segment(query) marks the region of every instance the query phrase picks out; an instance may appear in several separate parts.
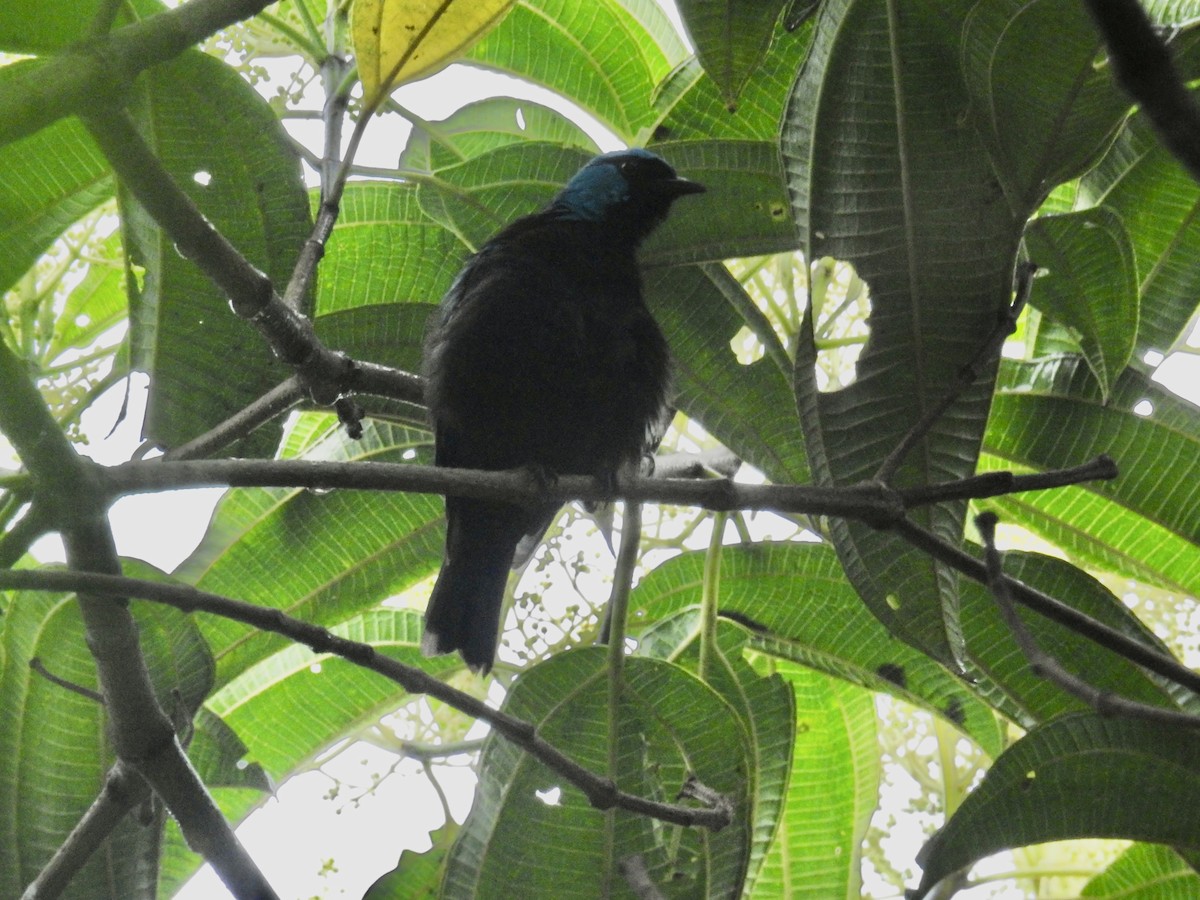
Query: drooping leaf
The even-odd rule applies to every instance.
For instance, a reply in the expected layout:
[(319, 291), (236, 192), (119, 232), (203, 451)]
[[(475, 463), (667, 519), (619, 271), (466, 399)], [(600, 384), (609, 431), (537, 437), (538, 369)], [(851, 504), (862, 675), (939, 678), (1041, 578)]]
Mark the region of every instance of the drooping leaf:
[[(298, 160), (266, 102), (230, 67), (196, 50), (147, 72), (147, 89), (133, 106), (142, 132), (169, 172), (196, 202), (206, 217), (255, 265), (267, 273), (280, 288), (286, 284), (298, 252), (310, 229), (308, 200), (300, 179)], [(225, 298), (193, 264), (180, 256), (167, 236), (129, 199), (122, 208), (129, 253), (145, 268), (145, 285), (139, 296), (131, 299), (131, 326), (136, 365), (152, 375), (146, 427), (146, 437), (169, 447), (199, 435), (283, 379), (287, 375), (253, 327), (232, 315)], [(241, 453), (272, 451), (279, 430), (265, 427), (251, 437)], [(236, 364), (239, 377), (229, 378), (230, 364)]]
[(749, 770), (752, 835), (747, 887), (753, 884), (776, 834), (788, 789), (797, 719), (793, 692), (782, 678), (775, 676), (764, 678), (753, 670), (744, 659), (747, 633), (728, 622), (720, 622), (712, 655), (704, 672), (699, 672), (698, 628), (687, 629), (685, 644), (673, 643), (668, 657), (656, 652), (654, 658), (668, 658), (695, 673), (726, 700), (742, 721), (752, 764)]
[[(18, 897), (59, 847), (95, 799), (115, 756), (106, 737), (102, 704), (49, 681), (30, 666), (35, 658), (53, 675), (85, 689), (98, 690), (95, 663), (89, 650), (75, 595), (18, 592), (0, 620), (0, 856), (0, 893)], [(161, 705), (187, 719), (211, 686), (212, 660), (191, 618), (154, 604), (138, 603), (136, 609), (146, 662)], [(75, 876), (72, 896), (107, 899), (152, 894), (157, 876), (158, 828), (126, 816)], [(162, 577), (132, 562), (127, 570), (140, 577)]]
[[(994, 715), (966, 686), (937, 663), (893, 638), (865, 608), (844, 575), (834, 551), (828, 545), (808, 543), (760, 543), (747, 547), (724, 547), (722, 554), (720, 613), (753, 630), (753, 648), (874, 690), (888, 692), (949, 719), (993, 755), (999, 753), (1004, 741)], [(631, 629), (651, 625), (699, 604), (704, 562), (702, 553), (686, 553), (655, 568), (639, 583), (630, 600)]]
[[(26, 138), (0, 147), (0, 168), (5, 174), (0, 183), (0, 291), (9, 289), (65, 229), (113, 195), (114, 187), (112, 175), (104, 159), (76, 119), (60, 121)], [(0, 92), (28, 62), (0, 67)]]
[(1106, 400), (1117, 377), (1130, 361), (1138, 328), (1138, 290), (1136, 265), (1130, 239), (1119, 216), (1104, 207), (1061, 215), (1039, 216), (1025, 230), (1026, 247), (1031, 259), (1047, 272), (1035, 280), (1030, 302), (1077, 334), (1084, 354)]
[(444, 66), (496, 25), (514, 1), (507, 0), (355, 0), (351, 15), (351, 35), (366, 104), (370, 109), (395, 85), (415, 80)]
[(1097, 65), (1102, 43), (1082, 4), (1059, 0), (1031, 3), (1020, 0), (975, 3), (965, 22), (962, 38), (962, 65), (972, 116), (996, 165), (996, 173), (1011, 206), (1018, 211), (1038, 205), (1054, 186), (1080, 174), (1105, 148), (1131, 103), (1117, 86), (1107, 65)]
[(1130, 369), (1119, 378), (1106, 405), (1084, 362), (1077, 357), (1004, 365), (986, 437), (986, 469), (1008, 466), (1045, 470), (1081, 464), (1105, 452), (1114, 459), (1121, 473), (1117, 480), (991, 499), (984, 503), (1099, 568), (1122, 573), (1183, 594), (1194, 594), (1200, 586), (1200, 513), (1193, 470), (1200, 453), (1200, 431), (1195, 407)]
[(1137, 344), (1139, 358), (1150, 350), (1165, 353), (1184, 337), (1195, 310), (1195, 298), (1200, 290), (1200, 274), (1192, 263), (1200, 249), (1200, 188), (1159, 140), (1143, 115), (1134, 115), (1121, 131), (1110, 150), (1093, 171), (1081, 180), (1081, 193), (1085, 201), (1099, 204), (1119, 216), (1130, 237), (1136, 259), (1140, 302)]
[[(1011, 296), (1011, 280), (1020, 228), (1029, 211), (1005, 204), (979, 136), (960, 119), (970, 100), (953, 72), (967, 3), (906, 2), (901, 16), (894, 6), (858, 0), (833, 0), (822, 5), (810, 53), (792, 90), (783, 130), (783, 150), (793, 211), (809, 261), (828, 256), (851, 263), (870, 289), (869, 339), (857, 361), (855, 382), (833, 393), (818, 390), (812, 316), (805, 317), (796, 358), (796, 394), (815, 480), (824, 484), (848, 484), (872, 477), (889, 453), (981, 350)], [(957, 622), (957, 577), (890, 534), (834, 519), (829, 526), (847, 574), (872, 611), (898, 636), (949, 664), (962, 655), (962, 638)], [(908, 454), (893, 481), (899, 485), (923, 484), (972, 474), (986, 418), (991, 375), (967, 390)], [(960, 541), (965, 505), (946, 502), (918, 515), (925, 526), (952, 544)]]
[(774, 665), (795, 691), (797, 713), (793, 762), (785, 808), (775, 841), (755, 885), (757, 896), (855, 897), (861, 895), (861, 870), (863, 840), (878, 800), (880, 768), (874, 701), (870, 692), (803, 667), (780, 662)]
[(694, 45), (701, 65), (718, 86), (729, 110), (736, 109), (741, 90), (766, 56), (783, 3), (725, 1), (716, 3), (703, 0), (680, 0), (679, 11)]
[(1200, 736), (1196, 732), (1129, 718), (1099, 717), (1092, 713), (1077, 713), (1062, 717), (1030, 732), (996, 760), (983, 779), (947, 823), (924, 847), (920, 861), (924, 871), (918, 894), (925, 895), (939, 880), (979, 859), (1006, 848), (1078, 837), (1124, 838), (1200, 849), (1200, 776), (1194, 764), (1200, 753)]
[(1155, 844), (1139, 843), (1130, 847), (1102, 873), (1091, 879), (1082, 891), (1081, 896), (1106, 900), (1186, 900), (1200, 892), (1200, 875), (1169, 847)]
[(595, 0), (584, 5), (568, 0), (518, 0), (502, 23), (469, 51), (466, 59), (507, 72), (559, 92), (596, 117), (627, 143), (645, 142), (641, 132), (651, 126), (656, 117), (651, 102), (656, 84), (688, 54), (670, 22), (657, 4), (641, 2), (624, 4), (614, 0)]
[[(739, 892), (749, 856), (750, 840), (746, 791), (749, 764), (743, 728), (733, 710), (713, 691), (683, 669), (658, 660), (633, 657), (626, 660), (618, 721), (617, 785), (628, 791), (665, 800), (674, 798), (689, 775), (733, 800), (735, 820), (720, 832), (700, 834), (694, 829), (652, 825), (647, 818), (615, 811), (611, 845), (606, 840), (605, 814), (591, 808), (581, 793), (528, 754), (498, 736), (489, 737), (480, 765), (481, 779), (474, 806), (452, 851), (442, 897), (508, 897), (515, 882), (530, 896), (596, 898), (630, 891), (616, 867), (627, 855), (640, 854), (652, 881), (666, 897), (731, 896)], [(540, 735), (593, 772), (607, 771), (609, 723), (606, 651), (588, 648), (562, 653), (523, 673), (506, 697), (504, 710), (536, 726)]]

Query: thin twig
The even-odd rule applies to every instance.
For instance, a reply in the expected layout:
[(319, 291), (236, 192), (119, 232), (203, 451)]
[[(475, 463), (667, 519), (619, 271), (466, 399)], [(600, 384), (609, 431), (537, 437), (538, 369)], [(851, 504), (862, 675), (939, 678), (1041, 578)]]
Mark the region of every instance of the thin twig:
[(1118, 477), (1119, 471), (1114, 461), (1105, 454), (1079, 466), (1026, 475), (1017, 475), (1008, 471), (991, 472), (950, 482), (928, 485), (899, 491), (904, 506), (909, 509), (953, 499), (980, 499), (1029, 491), (1042, 490), (1100, 480), (1111, 480)]
[[(1066, 627), (1114, 653), (1200, 695), (1200, 674), (1191, 670), (1172, 657), (1076, 610), (1056, 599), (1005, 575), (1004, 580), (1015, 600), (1035, 612)], [(987, 584), (988, 575), (985, 564), (966, 552), (946, 542), (906, 518), (892, 529), (911, 544), (937, 560), (981, 583)]]
[(1011, 305), (1002, 310), (990, 335), (973, 358), (959, 370), (958, 376), (941, 399), (925, 411), (882, 462), (874, 478), (884, 484), (889, 484), (909, 453), (925, 436), (951, 405), (974, 383), (981, 378), (998, 357), (1004, 342), (1015, 329), (1017, 321), (1029, 297), (1036, 265), (1024, 263), (1017, 266), (1015, 299)]
[(306, 645), (316, 653), (334, 655), (389, 678), (412, 694), (426, 694), (488, 724), (496, 731), (578, 787), (594, 807), (602, 810), (616, 807), (678, 825), (718, 830), (730, 822), (730, 811), (722, 805), (715, 809), (700, 809), (647, 799), (620, 791), (610, 779), (592, 773), (543, 739), (533, 725), (487, 706), (484, 701), (456, 689), (424, 671), (376, 652), (370, 645), (342, 638), (321, 627), (290, 617), (278, 609), (262, 607), (180, 585), (163, 584), (113, 575), (64, 571), (14, 570), (0, 573), (0, 589), (70, 590), (111, 598), (134, 597), (168, 605), (185, 612), (206, 611)]
[(100, 705), (104, 705), (104, 697), (98, 692), (62, 678), (50, 672), (38, 657), (33, 657), (28, 664), (30, 669), (57, 686), (86, 698)]
[(261, 426), (290, 409), (303, 398), (301, 381), (298, 376), (292, 376), (205, 433), (185, 443), (167, 451), (161, 458), (167, 460), (186, 460), (206, 457), (243, 438)]
[(1008, 581), (1003, 575), (1001, 555), (995, 543), (996, 514), (986, 511), (975, 518), (975, 524), (984, 541), (987, 583), (1005, 622), (1029, 664), (1030, 669), (1035, 676), (1047, 679), (1064, 691), (1088, 704), (1100, 715), (1118, 715), (1170, 725), (1200, 729), (1200, 717), (1179, 711), (1144, 704), (1095, 687), (1067, 670), (1056, 658), (1042, 650), (1016, 611)]

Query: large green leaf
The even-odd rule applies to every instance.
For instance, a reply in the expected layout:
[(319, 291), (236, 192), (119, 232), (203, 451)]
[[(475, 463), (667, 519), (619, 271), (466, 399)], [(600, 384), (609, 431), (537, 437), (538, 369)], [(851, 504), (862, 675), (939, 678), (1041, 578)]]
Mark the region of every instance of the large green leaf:
[(1041, 216), (1032, 221), (1024, 233), (1028, 256), (1047, 272), (1035, 280), (1031, 302), (1060, 323), (1071, 328), (1078, 337), (1082, 351), (1106, 399), (1117, 377), (1130, 361), (1138, 328), (1138, 291), (1136, 265), (1129, 236), (1119, 216), (1104, 207), (1059, 215)]
[[(672, 801), (689, 775), (733, 800), (734, 821), (716, 834), (653, 824), (646, 817), (612, 812), (610, 838), (605, 814), (592, 809), (582, 794), (524, 751), (493, 735), (485, 746), (475, 803), (452, 852), (443, 889), (443, 897), (510, 897), (515, 883), (529, 896), (565, 898), (628, 897), (635, 896), (616, 866), (630, 855), (641, 855), (651, 879), (665, 897), (732, 896), (740, 891), (751, 849), (747, 791), (751, 761), (747, 754), (746, 733), (736, 713), (716, 693), (681, 668), (662, 661), (635, 657), (626, 660), (618, 717), (617, 784), (628, 792)], [(605, 772), (608, 763), (609, 715), (606, 650), (587, 648), (563, 653), (523, 673), (506, 698), (504, 710), (535, 725), (539, 734), (593, 772)], [(561, 788), (557, 802), (540, 799), (537, 793)]]
[(655, 86), (686, 54), (682, 43), (658, 4), (645, 0), (623, 4), (613, 0), (596, 0), (583, 5), (569, 0), (522, 0), (513, 7), (502, 23), (469, 51), (466, 59), (508, 72), (557, 91), (601, 120), (628, 144), (647, 139), (639, 133), (653, 125), (655, 113), (651, 102)]
[(697, 57), (707, 73), (719, 87), (727, 109), (735, 110), (743, 87), (763, 60), (770, 45), (776, 22), (787, 3), (753, 2), (749, 3), (726, 0), (722, 2), (707, 2), (703, 0), (680, 0), (679, 10), (696, 50)]
[[(340, 491), (324, 494), (290, 489), (243, 489), (230, 491), (220, 504), (205, 539), (178, 573), (205, 590), (276, 608), (307, 621), (332, 626), (356, 616), (432, 574), (441, 560), (443, 511), (440, 497), (414, 494)], [(290, 645), (288, 641), (232, 621), (210, 617), (200, 623), (218, 664), (217, 687), (227, 686), (231, 680)], [(379, 424), (367, 427), (361, 440), (351, 441), (340, 431), (332, 431), (304, 455), (312, 459), (401, 461), (428, 444), (428, 433)]]
[(1141, 843), (1130, 847), (1102, 873), (1091, 879), (1080, 896), (1107, 900), (1187, 900), (1200, 894), (1200, 875), (1175, 852), (1166, 846)]
[(1200, 420), (1195, 407), (1130, 369), (1119, 378), (1107, 404), (1082, 360), (1075, 356), (1036, 363), (1005, 363), (987, 432), (985, 469), (1010, 465), (1041, 471), (1079, 464), (1106, 452), (1120, 468), (1120, 478), (1111, 481), (989, 500), (986, 504), (1099, 568), (1120, 572), (1189, 595), (1200, 591), (1200, 500), (1193, 468), (1200, 455)]
[(808, 896), (825, 898), (861, 896), (860, 869), (863, 841), (877, 802), (880, 767), (874, 700), (870, 692), (801, 667), (779, 662), (774, 667), (791, 684), (796, 696), (797, 718), (793, 763), (784, 815), (765, 865), (755, 884), (755, 896), (770, 897)]
[(430, 172), (508, 144), (526, 141), (551, 143), (596, 152), (596, 144), (578, 125), (557, 111), (533, 102), (507, 97), (494, 97), (464, 106), (443, 120), (415, 125), (400, 157), (399, 168)]
[(58, 0), (50, 5), (33, 0), (6, 0), (0, 7), (0, 51), (10, 53), (40, 54), (54, 51), (91, 36), (92, 24), (101, 10), (110, 10), (114, 16), (114, 23), (118, 26), (153, 14), (165, 8), (155, 0), (133, 0), (112, 10), (104, 0)]
[(981, 783), (922, 851), (923, 878), (918, 892), (923, 895), (944, 877), (1002, 849), (1078, 837), (1124, 838), (1200, 849), (1200, 775), (1194, 763), (1200, 756), (1200, 736), (1195, 732), (1140, 720), (1100, 717), (1088, 712), (1062, 717), (1029, 733), (997, 759)]
[[(791, 400), (790, 381), (781, 348), (746, 366), (739, 361), (730, 343), (749, 320), (762, 317), (736, 280), (721, 266), (692, 266), (648, 271), (645, 284), (647, 302), (665, 334), (672, 349), (674, 376), (679, 406), (739, 456), (780, 482), (807, 482), (808, 469), (803, 450), (803, 439)], [(768, 325), (754, 330), (777, 345)]]
[(788, 789), (797, 721), (794, 693), (781, 677), (761, 677), (744, 661), (747, 633), (728, 622), (720, 623), (706, 670), (699, 673), (699, 630), (692, 626), (680, 632), (672, 621), (666, 628), (682, 640), (652, 640), (642, 643), (652, 657), (668, 659), (693, 671), (726, 700), (739, 717), (745, 728), (752, 765), (749, 769), (752, 839), (746, 889), (748, 895), (776, 834)]
[(1107, 65), (1096, 65), (1102, 43), (1082, 3), (1066, 0), (978, 0), (966, 19), (962, 37), (962, 68), (970, 100), (971, 116), (995, 164), (995, 171), (1013, 209), (1020, 212), (1034, 207), (1058, 184), (1080, 174), (1101, 154), (1131, 104), (1127, 96), (1118, 88)]
[[(845, 576), (830, 546), (811, 543), (761, 543), (746, 547), (725, 547), (722, 552), (720, 613), (753, 629), (754, 648), (874, 690), (888, 692), (950, 719), (992, 755), (999, 754), (1004, 742), (993, 712), (941, 665), (894, 639), (864, 607)], [(704, 553), (687, 553), (658, 566), (639, 583), (631, 598), (631, 623), (638, 628), (660, 622), (699, 603), (704, 574)]]
[[(797, 398), (815, 478), (823, 484), (848, 484), (872, 477), (888, 453), (930, 407), (939, 401), (982, 347), (1009, 299), (1017, 241), (1028, 209), (1010, 208), (995, 183), (996, 175), (978, 135), (961, 120), (970, 98), (955, 76), (964, 2), (879, 3), (868, 0), (832, 0), (822, 5), (810, 53), (794, 86), (783, 129), (783, 149), (793, 210), (808, 260), (831, 256), (851, 263), (870, 289), (869, 339), (858, 360), (855, 383), (831, 393), (818, 391), (811, 313), (805, 319), (796, 357)], [(830, 529), (848, 575), (873, 612), (897, 635), (948, 663), (963, 653), (956, 612), (958, 578), (889, 534), (833, 519)], [(894, 482), (907, 486), (971, 475), (987, 415), (990, 378), (984, 378), (958, 400), (908, 455)], [(960, 541), (965, 505), (950, 502), (919, 514), (924, 524), (950, 543)]]
[[(98, 688), (94, 661), (89, 651), (76, 597), (36, 592), (16, 592), (0, 623), (0, 894), (16, 897), (43, 867), (95, 799), (115, 758), (108, 740), (103, 709), (98, 702), (50, 682), (29, 665), (35, 657), (53, 675), (95, 692)], [(210, 688), (213, 662), (191, 618), (151, 603), (134, 605), (146, 660), (159, 701), (185, 721)], [(157, 872), (158, 829), (125, 817), (74, 878), (72, 896), (88, 898), (123, 898), (153, 895)], [(130, 574), (154, 578), (154, 573), (131, 562)]]
[(1200, 252), (1200, 188), (1162, 144), (1143, 114), (1131, 118), (1103, 160), (1081, 182), (1081, 200), (1101, 204), (1119, 216), (1128, 232), (1136, 255), (1138, 284), (1141, 292), (1137, 342), (1140, 354), (1152, 349), (1165, 353), (1187, 337), (1186, 326), (1192, 321), (1200, 288), (1200, 272), (1194, 262)]
[[(230, 67), (195, 50), (148, 72), (146, 88), (133, 106), (142, 133), (179, 185), (187, 191), (210, 221), (255, 265), (268, 274), (278, 286), (286, 285), (299, 249), (311, 229), (307, 196), (301, 183), (298, 159), (266, 102)], [(168, 237), (130, 200), (125, 200), (124, 225), (131, 254), (145, 269), (145, 287), (131, 308), (135, 362), (152, 376), (145, 434), (149, 439), (170, 446), (195, 437), (266, 391), (288, 374), (253, 328), (232, 315), (221, 292), (191, 263), (181, 257)], [(268, 452), (278, 437), (278, 430), (261, 429), (242, 451)], [(229, 378), (231, 361), (236, 361), (238, 377)]]
[[(1029, 660), (1022, 655), (991, 594), (982, 585), (972, 582), (964, 586), (962, 622), (973, 673), (982, 673), (976, 682), (977, 691), (997, 708), (1026, 727), (1084, 707), (1083, 703), (1033, 671)], [(1162, 684), (1133, 663), (1063, 626), (1020, 607), (1019, 614), (1040, 647), (1094, 688), (1155, 706), (1178, 710), (1176, 698), (1194, 712), (1200, 712), (1200, 705), (1190, 692)], [(1066, 600), (1077, 611), (1124, 634), (1157, 653), (1170, 655), (1165, 646), (1121, 601), (1096, 580), (1067, 562), (1047, 556), (1013, 552), (1004, 555), (1005, 573), (1049, 595)]]
[(706, 140), (752, 140), (777, 141), (787, 95), (801, 61), (809, 48), (813, 31), (810, 24), (794, 32), (780, 31), (759, 66), (742, 89), (736, 110), (729, 110), (715, 81), (705, 73), (696, 59), (691, 58), (680, 64), (659, 86), (655, 105), (663, 111), (654, 131), (654, 140), (667, 141)]
[[(112, 195), (114, 190), (112, 175), (104, 159), (76, 119), (60, 121), (28, 137), (0, 148), (0, 171), (5, 172), (0, 184), (0, 291), (7, 290), (66, 228)], [(0, 68), (0, 93), (18, 71), (30, 63), (18, 63)]]
[(390, 315), (383, 307), (388, 304), (436, 303), (448, 287), (467, 256), (468, 249), (459, 238), (423, 213), (418, 198), (418, 189), (414, 185), (383, 182), (358, 182), (348, 185), (342, 200), (338, 222), (321, 267), (315, 309), (317, 317), (373, 306), (382, 316)]

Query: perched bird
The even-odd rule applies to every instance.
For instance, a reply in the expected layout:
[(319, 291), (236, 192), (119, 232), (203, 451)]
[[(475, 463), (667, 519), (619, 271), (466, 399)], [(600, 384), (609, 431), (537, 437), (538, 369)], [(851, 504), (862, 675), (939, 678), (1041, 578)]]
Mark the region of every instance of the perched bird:
[[(600, 154), (584, 166), (545, 209), (514, 221), (491, 239), (468, 261), (442, 301), (425, 344), (426, 398), (435, 432), (435, 463), (440, 466), (500, 470), (527, 467), (543, 473), (595, 475), (611, 482), (621, 467), (636, 462), (657, 440), (665, 426), (669, 366), (667, 342), (644, 304), (635, 253), (642, 240), (664, 219), (676, 198), (705, 190), (700, 184), (680, 177), (663, 159), (643, 149)], [(557, 502), (537, 509), (448, 495), (445, 558), (426, 611), (422, 650), (429, 656), (458, 650), (471, 669), (487, 672), (493, 664), (508, 570), (528, 557), (557, 512)]]

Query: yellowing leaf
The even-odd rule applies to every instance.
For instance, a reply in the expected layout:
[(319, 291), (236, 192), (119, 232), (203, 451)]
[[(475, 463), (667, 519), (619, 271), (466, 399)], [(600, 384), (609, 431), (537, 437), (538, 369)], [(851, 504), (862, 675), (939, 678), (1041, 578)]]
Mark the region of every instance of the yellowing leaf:
[(498, 22), (515, 0), (355, 0), (351, 20), (351, 34), (368, 108), (373, 108), (394, 85), (425, 75), (454, 59)]

